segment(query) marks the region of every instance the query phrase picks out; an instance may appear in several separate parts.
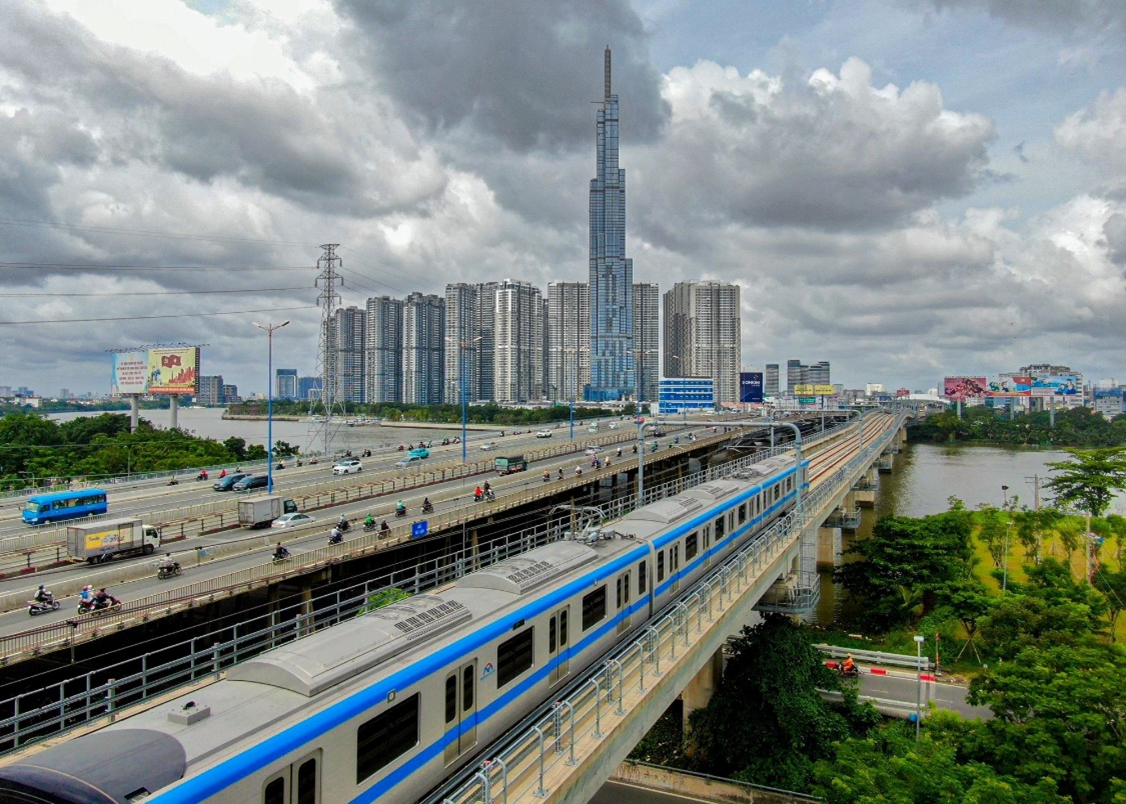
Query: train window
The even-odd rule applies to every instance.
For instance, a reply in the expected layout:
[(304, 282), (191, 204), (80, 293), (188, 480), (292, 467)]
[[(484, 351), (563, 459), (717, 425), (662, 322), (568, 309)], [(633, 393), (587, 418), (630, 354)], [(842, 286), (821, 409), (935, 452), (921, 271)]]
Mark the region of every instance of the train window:
[(318, 779), (316, 759), (311, 758), (301, 763), (297, 770), (296, 795), (296, 804), (317, 804)]
[(285, 797), (285, 778), (279, 777), (269, 782), (264, 789), (263, 804), (286, 804)]
[(638, 596), (645, 594), (647, 583), (647, 565), (644, 560), (638, 563)]
[(583, 632), (604, 619), (606, 612), (606, 587), (602, 586), (584, 596), (582, 600), (582, 618)]
[(359, 726), (357, 733), (357, 785), (406, 753), (419, 742), (419, 693), (415, 694), (391, 707), (381, 714)]
[(665, 556), (664, 551), (659, 551), (657, 554), (657, 582), (659, 583), (664, 580), (665, 572)]
[(618, 610), (622, 610), (623, 608), (627, 607), (630, 601), (630, 573), (626, 572), (617, 579), (616, 587), (617, 599), (617, 606)]
[(740, 525), (744, 524), (746, 522), (747, 514), (747, 503), (742, 503), (738, 508), (738, 521)]
[(498, 645), (497, 664), (497, 685), (498, 689), (533, 667), (534, 626)]
[(445, 722), (448, 723), (452, 722), (456, 716), (457, 710), (457, 679), (456, 674), (452, 674), (446, 679), (445, 692)]
[(476, 665), (472, 663), (463, 668), (463, 711), (469, 711), (474, 706), (474, 691), (475, 669)]
[(698, 551), (698, 534), (694, 532), (685, 538), (685, 555), (686, 561), (689, 561), (697, 555)]
[(559, 643), (561, 647), (568, 645), (568, 609), (566, 607), (560, 611), (559, 618)]
[(679, 545), (674, 545), (670, 553), (670, 573), (675, 573), (679, 567)]
[(780, 485), (776, 484), (773, 488), (773, 498), (776, 503), (779, 500), (781, 493)]
[(548, 637), (549, 645), (549, 653), (554, 655), (557, 649), (557, 622), (556, 618), (552, 617), (549, 622), (549, 633)]

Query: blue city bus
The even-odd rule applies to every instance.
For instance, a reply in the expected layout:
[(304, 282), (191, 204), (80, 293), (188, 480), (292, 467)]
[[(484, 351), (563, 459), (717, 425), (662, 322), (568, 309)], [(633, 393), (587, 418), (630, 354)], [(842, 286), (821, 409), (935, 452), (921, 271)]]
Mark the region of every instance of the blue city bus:
[(105, 514), (107, 510), (107, 496), (104, 490), (91, 488), (82, 490), (40, 494), (31, 497), (27, 500), (22, 512), (23, 523), (31, 525), (37, 525), (56, 521), (73, 519), (91, 515)]

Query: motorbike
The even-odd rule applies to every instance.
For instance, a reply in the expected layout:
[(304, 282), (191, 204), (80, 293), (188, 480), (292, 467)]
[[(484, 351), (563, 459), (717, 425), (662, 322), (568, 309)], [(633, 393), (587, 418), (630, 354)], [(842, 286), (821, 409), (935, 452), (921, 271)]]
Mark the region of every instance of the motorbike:
[(159, 564), (157, 568), (158, 570), (157, 579), (165, 579), (181, 575), (182, 570), (181, 566), (178, 562), (172, 561)]
[(363, 526), (363, 532), (370, 532), (375, 530), (377, 526), (374, 522), (370, 523), (365, 523)]
[(196, 476), (196, 481), (207, 481), (209, 478), (207, 472), (202, 471)]
[(343, 541), (343, 536), (340, 532), (334, 533), (336, 534), (331, 534), (328, 540), (328, 544), (332, 545), (340, 543)]
[(406, 517), (408, 512), (407, 507), (397, 508), (395, 512), (395, 517)]
[(351, 525), (349, 520), (345, 519), (341, 519), (337, 524), (337, 528), (341, 533), (345, 533), (351, 530)]
[(50, 601), (32, 600), (28, 601), (28, 615), (33, 616), (52, 611), (57, 611), (60, 607), (60, 602), (52, 598)]
[(846, 668), (843, 662), (837, 665), (838, 673), (844, 678), (857, 678), (860, 674), (860, 670), (858, 666), (854, 665), (850, 668), (846, 669)]
[(551, 478), (550, 473), (551, 472), (545, 471), (543, 474), (543, 478), (542, 478), (544, 482), (549, 482)]
[(272, 563), (277, 564), (281, 564), (291, 559), (291, 555), (288, 551), (283, 554), (279, 554), (275, 552), (272, 557)]
[(106, 612), (116, 612), (121, 610), (122, 604), (120, 600), (110, 594), (105, 600), (99, 602), (96, 598), (88, 601), (80, 601), (78, 605), (78, 611), (80, 614), (85, 613), (89, 613), (96, 616)]
[(428, 501), (422, 505), (422, 513), (432, 513), (434, 509), (432, 504)]

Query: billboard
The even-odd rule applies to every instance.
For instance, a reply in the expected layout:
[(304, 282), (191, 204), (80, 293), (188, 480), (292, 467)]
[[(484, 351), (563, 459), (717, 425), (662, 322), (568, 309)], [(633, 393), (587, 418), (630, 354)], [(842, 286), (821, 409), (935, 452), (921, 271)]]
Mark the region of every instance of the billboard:
[(910, 396), (910, 390), (907, 388), (898, 388), (895, 393), (896, 398), (904, 398)]
[(1011, 397), (1015, 396), (1024, 397), (1030, 396), (1033, 382), (1031, 377), (1025, 376), (1014, 376), (1001, 379), (989, 383), (989, 397)]
[(1032, 378), (1031, 395), (1039, 397), (1054, 396), (1082, 396), (1082, 391), (1076, 375), (1055, 375), (1053, 376), (1044, 376)]
[(148, 376), (148, 357), (145, 351), (114, 353), (110, 391), (111, 395), (136, 394), (146, 393)]
[(740, 372), (740, 396), (739, 401), (742, 403), (759, 403), (763, 402), (763, 372)]
[(959, 400), (984, 397), (988, 392), (986, 377), (944, 377), (943, 394), (947, 398)]
[(148, 352), (148, 384), (147, 393), (152, 394), (179, 395), (190, 395), (198, 393), (198, 383), (199, 347), (154, 348)]
[(816, 385), (808, 384), (800, 384), (793, 387), (796, 396), (829, 396), (834, 394), (836, 389), (832, 384), (820, 384)]

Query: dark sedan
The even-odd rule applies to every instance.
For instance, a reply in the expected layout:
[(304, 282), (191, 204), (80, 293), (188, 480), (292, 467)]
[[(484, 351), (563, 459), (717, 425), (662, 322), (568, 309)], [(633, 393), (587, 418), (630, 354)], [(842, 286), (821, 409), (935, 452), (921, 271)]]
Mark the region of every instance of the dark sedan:
[(250, 476), (245, 473), (234, 473), (226, 476), (213, 484), (214, 491), (230, 491), (236, 482)]
[(252, 490), (258, 488), (267, 488), (269, 477), (265, 475), (249, 475), (236, 482), (232, 487), (232, 491), (236, 492)]

